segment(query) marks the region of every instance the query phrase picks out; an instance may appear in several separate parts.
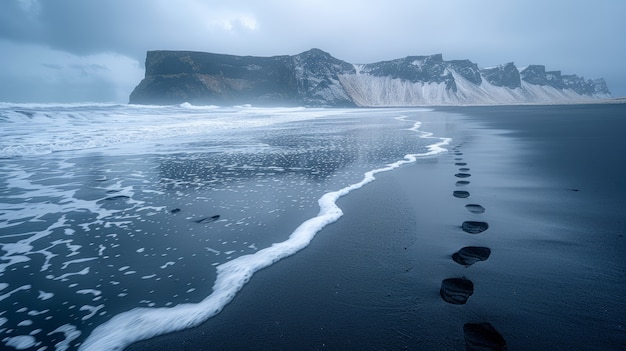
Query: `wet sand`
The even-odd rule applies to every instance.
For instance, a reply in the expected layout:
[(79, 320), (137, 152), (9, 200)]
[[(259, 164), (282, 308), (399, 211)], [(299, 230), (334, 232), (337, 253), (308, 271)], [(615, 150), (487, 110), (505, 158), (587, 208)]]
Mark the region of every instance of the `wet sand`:
[(626, 196), (624, 152), (626, 148), (626, 105), (449, 108), (443, 111), (460, 113), (442, 118), (425, 120), (422, 129), (454, 138), (448, 153), (377, 176), (377, 180), (337, 201), (345, 215), (337, 222), (322, 230), (305, 250), (257, 273), (222, 312), (199, 327), (134, 344), (127, 350), (402, 350), (505, 350), (626, 350), (626, 255)]

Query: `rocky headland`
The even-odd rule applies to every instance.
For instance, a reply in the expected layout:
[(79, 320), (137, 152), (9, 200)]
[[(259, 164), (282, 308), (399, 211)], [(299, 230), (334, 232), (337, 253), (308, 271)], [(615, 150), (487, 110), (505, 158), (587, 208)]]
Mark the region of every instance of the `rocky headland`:
[(547, 71), (544, 65), (531, 65), (520, 69), (511, 63), (489, 68), (482, 68), (469, 60), (444, 60), (442, 55), (414, 56), (368, 64), (352, 64), (338, 59), (319, 49), (312, 49), (299, 54), (268, 57), (242, 56), (186, 51), (151, 51), (147, 53), (145, 77), (130, 95), (129, 103), (163, 105), (187, 102), (194, 104), (228, 105), (247, 104), (277, 106), (358, 107), (520, 104), (576, 103), (611, 98), (610, 92), (603, 78), (587, 79), (571, 74), (566, 75), (558, 71)]

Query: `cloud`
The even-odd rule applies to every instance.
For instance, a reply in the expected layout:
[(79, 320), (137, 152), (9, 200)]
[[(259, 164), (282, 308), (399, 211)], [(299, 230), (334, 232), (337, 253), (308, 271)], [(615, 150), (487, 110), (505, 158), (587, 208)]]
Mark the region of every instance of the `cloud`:
[(212, 16), (212, 18), (208, 21), (211, 27), (216, 27), (219, 29), (230, 32), (243, 30), (252, 31), (257, 30), (258, 26), (257, 21), (254, 15), (242, 13), (221, 13), (221, 14)]
[(234, 0), (219, 3), (211, 0), (109, 0), (105, 1), (83, 0), (5, 0), (0, 2), (0, 39), (14, 43), (28, 43), (57, 52), (65, 52), (73, 56), (92, 59), (100, 54), (117, 55), (142, 63), (147, 50), (161, 49), (206, 51), (239, 55), (255, 55), (266, 56), (297, 53), (316, 47), (328, 51), (336, 57), (354, 63), (366, 63), (412, 55), (443, 53), (446, 59), (469, 59), (485, 67), (513, 61), (518, 65), (539, 64), (592, 78), (603, 76), (611, 83), (609, 87), (623, 86), (622, 94), (626, 95), (622, 62), (626, 61), (626, 46), (620, 45), (626, 24), (620, 17), (626, 10), (626, 2), (607, 0), (590, 1), (572, 0), (566, 3), (541, 0), (512, 1), (492, 0), (395, 0), (389, 1), (357, 0), (268, 0), (264, 1)]
[(618, 14), (626, 5), (602, 0), (592, 3), (571, 0), (567, 6), (543, 1), (459, 0), (421, 1), (417, 0), (373, 1), (335, 0), (301, 1), (269, 0), (264, 2), (233, 0), (225, 4), (202, 0), (133, 0), (84, 1), (64, 0), (47, 1), (27, 0), (8, 0), (0, 4), (0, 37), (9, 40), (26, 41), (81, 55), (103, 52), (117, 52), (140, 59), (148, 49), (176, 48), (242, 54), (277, 54), (295, 53), (317, 46), (347, 60), (365, 62), (416, 54), (442, 53), (455, 58), (464, 58), (478, 53), (500, 63), (535, 56), (558, 56), (562, 49), (580, 48), (581, 43), (597, 47), (606, 46), (606, 41), (593, 39), (625, 29)]
[(12, 54), (1, 57), (2, 65), (0, 72), (0, 101), (21, 102), (118, 102), (123, 103), (127, 102), (129, 93), (141, 79), (143, 75), (143, 69), (136, 60), (119, 54), (111, 53), (101, 53), (92, 55), (80, 56), (34, 44), (17, 44), (0, 40), (0, 52)]

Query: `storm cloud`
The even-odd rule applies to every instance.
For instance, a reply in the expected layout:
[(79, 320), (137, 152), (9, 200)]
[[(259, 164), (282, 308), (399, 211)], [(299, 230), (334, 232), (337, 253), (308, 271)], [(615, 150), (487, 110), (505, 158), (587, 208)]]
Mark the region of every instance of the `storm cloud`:
[(4, 0), (0, 5), (0, 101), (35, 102), (107, 101), (126, 102), (130, 92), (142, 77), (145, 51), (159, 49), (192, 50), (243, 55), (267, 56), (298, 53), (317, 46), (338, 58), (353, 63), (367, 63), (413, 55), (443, 53), (445, 59), (469, 59), (485, 67), (514, 61), (519, 68), (529, 64), (545, 64), (549, 70), (560, 69), (566, 74), (577, 74), (589, 78), (605, 77), (614, 96), (626, 96), (626, 74), (622, 66), (626, 59), (626, 48), (620, 37), (626, 30), (626, 23), (620, 18), (626, 11), (626, 2), (610, 0), (555, 2), (532, 0), (451, 0), (423, 1), (409, 0), (371, 1), (336, 0), (302, 1), (272, 0), (267, 1), (237, 0), (226, 2), (195, 0), (110, 0), (106, 1), (84, 0)]

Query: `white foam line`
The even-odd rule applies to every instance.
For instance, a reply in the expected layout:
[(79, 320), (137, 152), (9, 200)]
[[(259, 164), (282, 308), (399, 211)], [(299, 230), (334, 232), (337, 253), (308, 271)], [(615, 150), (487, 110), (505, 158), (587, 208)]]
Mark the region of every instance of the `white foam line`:
[(61, 268), (62, 270), (67, 268), (70, 264), (87, 262), (90, 261), (98, 259), (97, 257), (89, 257), (87, 258), (77, 259), (69, 261), (63, 262)]
[(57, 277), (55, 277), (51, 275), (46, 276), (46, 278), (52, 279), (55, 280), (59, 280), (64, 282), (68, 280), (67, 278), (71, 276), (80, 275), (87, 275), (89, 272), (89, 267), (87, 267), (82, 270), (78, 272), (71, 273), (67, 273)]
[[(316, 234), (327, 225), (336, 222), (343, 214), (342, 210), (336, 205), (336, 201), (343, 196), (375, 180), (375, 174), (391, 171), (403, 165), (416, 162), (417, 158), (431, 156), (447, 151), (443, 146), (451, 143), (451, 138), (435, 138), (441, 141), (428, 146), (428, 153), (408, 154), (403, 159), (381, 168), (366, 172), (362, 180), (337, 191), (326, 193), (318, 201), (321, 210), (318, 215), (304, 222), (284, 242), (276, 243), (253, 254), (241, 256), (217, 267), (217, 277), (213, 287), (213, 292), (198, 304), (180, 304), (173, 307), (149, 308), (135, 308), (117, 315), (95, 329), (81, 345), (79, 351), (120, 351), (132, 343), (159, 335), (173, 332), (196, 326), (219, 313), (235, 296), (256, 272), (271, 265), (280, 260), (292, 255), (308, 246)], [(420, 122), (416, 122), (410, 130), (418, 132), (421, 138), (433, 138), (431, 133), (419, 132)]]
[(9, 297), (13, 294), (19, 291), (32, 289), (31, 288), (31, 285), (24, 285), (14, 289), (14, 290), (2, 295), (0, 295), (0, 301), (1, 301)]

